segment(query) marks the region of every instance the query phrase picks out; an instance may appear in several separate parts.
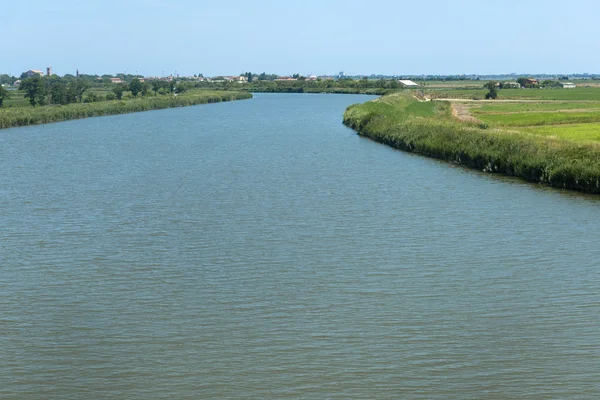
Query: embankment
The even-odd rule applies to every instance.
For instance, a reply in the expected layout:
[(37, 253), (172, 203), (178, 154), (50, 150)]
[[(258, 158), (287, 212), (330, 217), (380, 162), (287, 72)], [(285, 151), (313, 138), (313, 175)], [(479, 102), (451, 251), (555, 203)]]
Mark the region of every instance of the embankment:
[(312, 93), (335, 94), (356, 94), (379, 95), (384, 95), (392, 92), (393, 91), (388, 89), (374, 88), (322, 88), (300, 87), (260, 87), (252, 88), (253, 87), (246, 89), (250, 92), (265, 93)]
[(13, 127), (49, 123), (90, 117), (129, 113), (151, 110), (220, 102), (247, 99), (252, 97), (251, 93), (237, 91), (233, 92), (219, 91), (200, 91), (187, 93), (177, 96), (164, 96), (150, 97), (118, 101), (104, 101), (95, 103), (34, 107), (25, 107), (0, 109), (0, 129)]
[(344, 123), (357, 131), (360, 135), (401, 150), (441, 159), (483, 171), (503, 174), (554, 187), (581, 191), (588, 193), (600, 194), (600, 144), (592, 142), (579, 143), (568, 140), (503, 129), (490, 129), (486, 124), (462, 123), (452, 119), (449, 102), (437, 102), (419, 103), (400, 93), (383, 97), (373, 101), (348, 107), (344, 115)]

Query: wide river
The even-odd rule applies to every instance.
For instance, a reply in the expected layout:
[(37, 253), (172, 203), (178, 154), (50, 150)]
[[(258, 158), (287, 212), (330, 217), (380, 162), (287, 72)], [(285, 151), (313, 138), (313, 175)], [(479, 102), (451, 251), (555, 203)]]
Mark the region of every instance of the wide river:
[(600, 399), (600, 198), (558, 191), (478, 172), (394, 150), (360, 137), (340, 123), (346, 106), (368, 100), (369, 96), (258, 94), (251, 100), (98, 118), (0, 131), (0, 399), (382, 399)]

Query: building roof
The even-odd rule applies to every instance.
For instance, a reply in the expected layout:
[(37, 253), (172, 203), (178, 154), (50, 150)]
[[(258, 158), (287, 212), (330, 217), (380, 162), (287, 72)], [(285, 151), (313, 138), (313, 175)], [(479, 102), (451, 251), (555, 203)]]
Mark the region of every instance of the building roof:
[(399, 80), (399, 83), (405, 86), (419, 86), (418, 84), (410, 80)]

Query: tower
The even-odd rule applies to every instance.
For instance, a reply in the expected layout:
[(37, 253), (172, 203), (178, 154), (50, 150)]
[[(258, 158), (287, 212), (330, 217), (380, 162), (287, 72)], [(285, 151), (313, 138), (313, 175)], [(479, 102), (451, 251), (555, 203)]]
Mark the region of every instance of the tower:
[(76, 76), (78, 79), (79, 75), (79, 71), (77, 67), (76, 72)]
[(47, 67), (47, 71), (46, 75), (48, 76), (52, 76), (52, 67)]

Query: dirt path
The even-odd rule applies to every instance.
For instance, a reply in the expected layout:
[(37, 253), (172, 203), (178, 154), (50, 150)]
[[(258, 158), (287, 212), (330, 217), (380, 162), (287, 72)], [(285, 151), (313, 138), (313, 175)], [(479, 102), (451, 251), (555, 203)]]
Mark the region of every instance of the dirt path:
[(468, 105), (460, 103), (451, 102), (452, 111), (452, 115), (458, 120), (462, 122), (481, 123), (481, 121), (471, 115)]

